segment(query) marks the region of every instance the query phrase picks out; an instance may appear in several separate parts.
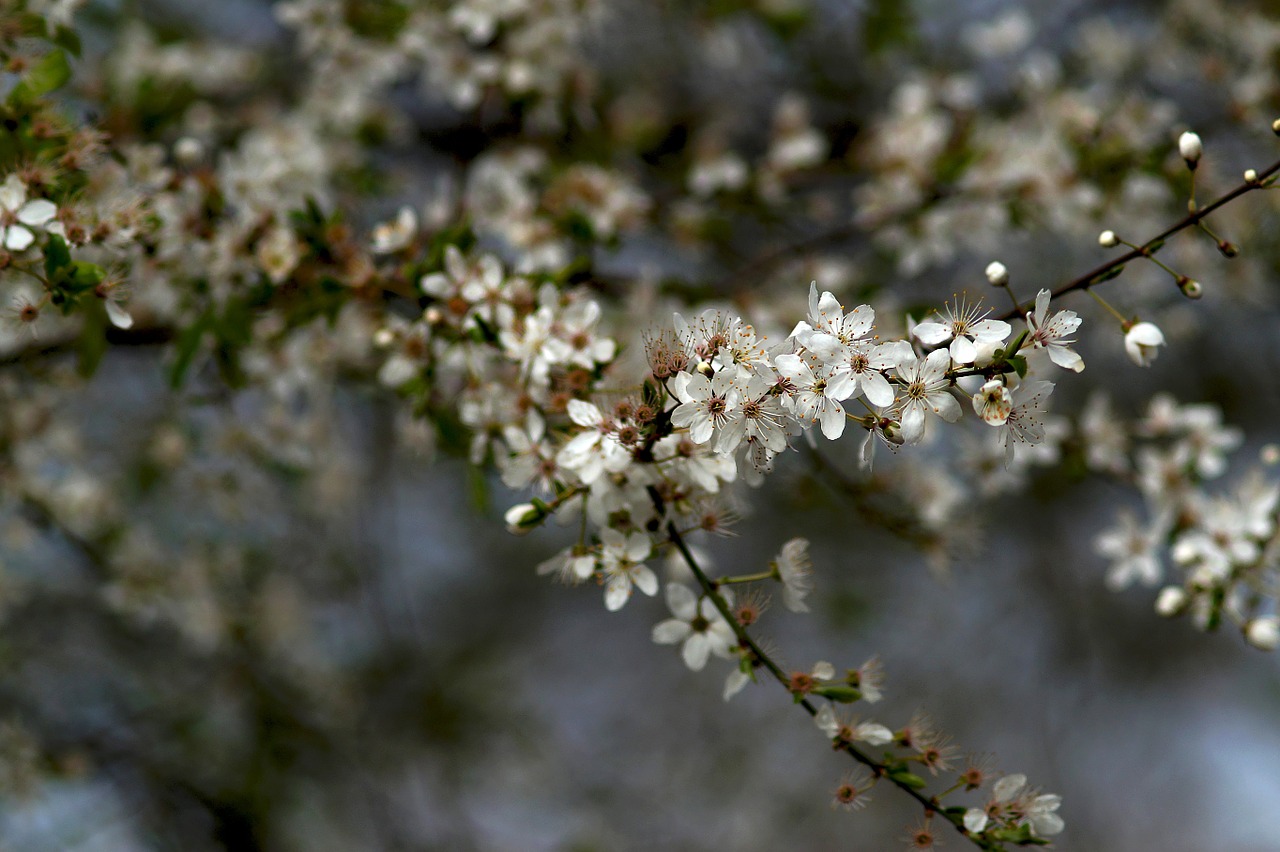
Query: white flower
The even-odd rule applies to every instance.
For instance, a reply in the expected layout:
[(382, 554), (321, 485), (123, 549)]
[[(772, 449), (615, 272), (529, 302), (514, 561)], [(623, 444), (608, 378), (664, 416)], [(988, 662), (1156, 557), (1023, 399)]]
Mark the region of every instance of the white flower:
[(682, 643), (682, 657), (686, 665), (695, 672), (704, 668), (711, 653), (728, 658), (737, 641), (733, 631), (709, 597), (698, 598), (688, 587), (678, 583), (667, 583), (666, 594), (668, 606), (675, 617), (661, 622), (654, 627), (652, 634), (653, 641), (659, 644), (671, 644)]
[(829, 392), (834, 398), (842, 400), (855, 398), (862, 392), (871, 404), (881, 407), (890, 406), (895, 398), (893, 387), (882, 372), (896, 365), (899, 348), (891, 344), (875, 344), (869, 341), (855, 341), (844, 349), (843, 360), (831, 369), (827, 387)]
[(966, 830), (974, 834), (980, 834), (986, 826), (988, 821), (988, 817), (985, 811), (979, 808), (970, 808), (965, 811), (963, 819), (963, 824)]
[(921, 360), (913, 353), (903, 353), (896, 366), (896, 371), (904, 386), (900, 403), (903, 442), (910, 444), (918, 443), (924, 435), (926, 412), (932, 412), (948, 422), (955, 422), (962, 414), (957, 400), (949, 393), (950, 382), (946, 375), (951, 358), (947, 350), (938, 349), (930, 353), (925, 359)]
[(778, 578), (783, 585), (784, 604), (793, 612), (809, 612), (808, 606), (804, 602), (804, 598), (812, 590), (812, 565), (808, 553), (809, 542), (803, 538), (794, 538), (784, 544), (774, 563)]
[(595, 405), (581, 400), (570, 400), (566, 409), (572, 421), (586, 430), (578, 434), (563, 447), (556, 456), (556, 461), (560, 466), (575, 471), (585, 484), (593, 484), (604, 472), (619, 473), (631, 463), (631, 453), (618, 442), (611, 425)]
[(398, 212), (396, 219), (391, 222), (380, 223), (373, 228), (371, 235), (371, 250), (376, 254), (387, 254), (396, 252), (408, 246), (417, 232), (418, 220), (415, 212), (410, 206), (402, 206)]
[(850, 742), (862, 742), (874, 747), (885, 745), (893, 741), (894, 736), (891, 730), (882, 724), (872, 722), (846, 721), (841, 720), (830, 703), (822, 705), (814, 718), (815, 724), (829, 739), (834, 739), (838, 736)]
[(610, 611), (617, 611), (623, 607), (631, 595), (633, 586), (649, 596), (656, 595), (658, 583), (655, 573), (643, 563), (651, 551), (651, 542), (646, 534), (638, 532), (626, 535), (612, 528), (605, 528), (600, 534), (602, 545), (601, 561), (605, 584), (605, 606)]
[(988, 424), (994, 426), (1001, 426), (1006, 422), (1012, 410), (1012, 396), (1004, 382), (998, 379), (992, 379), (983, 384), (979, 391), (973, 395), (972, 400), (974, 411)]
[(35, 239), (31, 229), (45, 226), (53, 220), (57, 213), (57, 206), (45, 199), (27, 199), (27, 189), (25, 183), (15, 174), (10, 174), (0, 188), (0, 244), (9, 251), (20, 252), (29, 247)]
[(716, 448), (719, 453), (731, 452), (745, 440), (756, 440), (774, 454), (786, 449), (787, 425), (789, 418), (778, 395), (769, 393), (770, 387), (758, 378), (754, 378), (749, 385), (738, 408), (731, 411)]
[(1054, 384), (1046, 381), (1025, 382), (1013, 391), (1013, 407), (1008, 415), (997, 439), (1006, 449), (1006, 465), (1012, 464), (1016, 444), (1033, 445), (1041, 443), (1046, 438), (1043, 417), (1047, 399), (1054, 389)]
[(1100, 534), (1095, 541), (1096, 552), (1112, 561), (1105, 580), (1108, 587), (1116, 591), (1127, 588), (1135, 579), (1150, 587), (1160, 580), (1162, 572), (1160, 561), (1156, 553), (1168, 527), (1162, 520), (1145, 529), (1140, 527), (1132, 513), (1122, 512), (1119, 517), (1119, 525)]
[(1139, 322), (1134, 324), (1126, 331), (1124, 342), (1126, 352), (1131, 360), (1137, 365), (1143, 367), (1149, 366), (1157, 356), (1158, 348), (1166, 343), (1160, 328), (1149, 322)]
[(680, 372), (670, 380), (671, 391), (682, 403), (671, 412), (671, 423), (678, 428), (688, 428), (690, 439), (697, 444), (706, 444), (717, 430), (729, 421), (731, 412), (739, 405), (740, 395), (735, 386), (734, 371), (724, 370), (717, 373), (710, 380), (700, 373)]
[[(823, 435), (830, 440), (836, 440), (842, 435), (846, 422), (845, 412), (828, 381), (828, 368), (819, 363), (811, 369), (799, 356), (790, 353), (776, 356), (775, 364), (780, 375), (787, 379), (793, 389), (791, 398), (796, 417), (810, 423), (820, 423)], [(852, 386), (845, 383), (844, 387), (847, 391)]]
[(811, 282), (808, 322), (800, 322), (791, 334), (799, 343), (824, 359), (830, 357), (842, 347), (867, 335), (874, 326), (875, 311), (869, 305), (860, 305), (846, 315), (840, 303), (832, 293), (825, 291), (819, 296), (815, 282)]
[(1084, 362), (1080, 355), (1069, 348), (1073, 341), (1066, 338), (1078, 329), (1082, 321), (1074, 311), (1061, 311), (1049, 317), (1048, 308), (1051, 295), (1050, 290), (1042, 289), (1037, 296), (1034, 312), (1027, 315), (1026, 322), (1031, 332), (1030, 341), (1034, 347), (1046, 349), (1051, 360), (1058, 366), (1078, 372), (1084, 370)]
[(913, 333), (922, 343), (933, 346), (951, 340), (949, 351), (952, 359), (961, 364), (972, 364), (978, 358), (978, 343), (995, 344), (1007, 338), (1011, 331), (1010, 325), (1005, 321), (981, 319), (990, 311), (983, 310), (979, 304), (969, 305), (963, 300), (953, 305), (948, 305), (941, 322), (925, 321), (915, 326)]

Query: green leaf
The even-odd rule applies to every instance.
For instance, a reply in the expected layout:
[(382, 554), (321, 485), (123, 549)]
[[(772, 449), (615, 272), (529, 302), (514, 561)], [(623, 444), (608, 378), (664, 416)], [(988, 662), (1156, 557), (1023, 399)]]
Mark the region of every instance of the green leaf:
[(61, 49), (54, 49), (39, 59), (23, 76), (19, 83), (11, 90), (8, 101), (12, 104), (31, 103), (40, 97), (63, 86), (71, 77), (72, 71), (65, 51)]
[(64, 25), (58, 25), (55, 29), (51, 37), (53, 42), (69, 54), (78, 58), (81, 56), (82, 48), (80, 37), (75, 30)]
[(915, 34), (915, 24), (914, 15), (909, 0), (873, 0), (867, 5), (863, 23), (863, 41), (866, 51), (870, 54), (875, 54), (896, 46), (907, 46), (913, 41)]
[(44, 264), (46, 276), (51, 284), (60, 283), (62, 269), (71, 265), (71, 257), (69, 249), (62, 237), (55, 235), (50, 235), (44, 251)]
[(108, 325), (108, 317), (100, 299), (91, 299), (89, 307), (82, 312), (84, 323), (77, 344), (77, 372), (87, 379), (95, 373), (107, 348), (106, 332)]
[(205, 334), (211, 323), (211, 312), (207, 311), (194, 322), (179, 333), (176, 341), (174, 362), (170, 369), (169, 381), (171, 386), (176, 389), (181, 386)]

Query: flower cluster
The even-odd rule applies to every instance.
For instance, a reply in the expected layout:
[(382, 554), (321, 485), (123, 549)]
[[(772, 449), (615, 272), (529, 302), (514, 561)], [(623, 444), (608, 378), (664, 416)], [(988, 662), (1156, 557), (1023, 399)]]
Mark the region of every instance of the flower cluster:
[[(1257, 469), (1241, 479), (1229, 493), (1210, 493), (1204, 486), (1227, 472), (1226, 454), (1241, 446), (1241, 431), (1222, 423), (1220, 410), (1209, 404), (1180, 405), (1165, 393), (1153, 397), (1145, 416), (1130, 429), (1119, 428), (1102, 399), (1095, 400), (1082, 422), (1085, 431), (1109, 430), (1110, 439), (1093, 443), (1096, 450), (1089, 461), (1097, 470), (1132, 481), (1146, 502), (1146, 521), (1122, 513), (1116, 526), (1101, 533), (1096, 540), (1097, 551), (1110, 562), (1106, 583), (1119, 590), (1136, 581), (1148, 586), (1165, 583), (1156, 600), (1156, 610), (1167, 617), (1187, 613), (1199, 629), (1212, 629), (1225, 622), (1236, 625), (1249, 643), (1268, 651), (1280, 647), (1280, 621), (1275, 608), (1280, 589), (1280, 539), (1277, 535), (1280, 506), (1280, 482)], [(1274, 447), (1263, 450), (1264, 461), (1277, 461)], [(1134, 441), (1115, 442), (1115, 437), (1130, 435)]]

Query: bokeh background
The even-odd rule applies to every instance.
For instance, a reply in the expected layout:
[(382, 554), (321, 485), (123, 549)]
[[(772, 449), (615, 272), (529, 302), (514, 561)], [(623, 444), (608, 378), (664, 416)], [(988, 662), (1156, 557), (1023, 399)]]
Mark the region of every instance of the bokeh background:
[[(915, 811), (890, 789), (876, 790), (871, 808), (851, 816), (828, 805), (847, 764), (777, 688), (756, 685), (725, 704), (718, 669), (696, 674), (648, 637), (665, 606), (644, 599), (607, 614), (596, 588), (565, 589), (533, 573), (564, 541), (555, 529), (518, 539), (502, 533), (501, 510), (512, 501), (497, 479), (444, 452), (406, 441), (399, 402), (365, 383), (338, 381), (331, 399), (298, 398), (296, 413), (325, 457), (293, 466), (257, 456), (245, 432), (284, 427), (262, 393), (226, 390), (211, 373), (172, 390), (165, 347), (145, 344), (112, 349), (89, 384), (70, 379), (73, 357), (55, 351), (4, 363), (0, 382), (29, 435), (27, 465), (80, 468), (94, 475), (5, 505), (0, 636), (0, 848), (8, 850), (733, 850), (894, 848)], [(973, 504), (950, 546), (947, 569), (873, 523), (795, 453), (744, 502), (736, 536), (701, 543), (716, 569), (754, 571), (792, 535), (810, 537), (817, 571), (813, 614), (797, 617), (775, 604), (761, 628), (786, 662), (803, 669), (819, 658), (854, 665), (877, 653), (888, 670), (887, 698), (873, 716), (894, 726), (922, 707), (967, 750), (995, 753), (995, 765), (1064, 796), (1062, 850), (1262, 851), (1280, 849), (1280, 663), (1229, 633), (1204, 635), (1154, 615), (1152, 589), (1107, 592), (1092, 537), (1139, 498), (1115, 483), (1052, 472), (1036, 474), (1028, 493)], [(1032, 43), (1014, 57), (984, 56), (955, 35), (1010, 11), (1000, 2), (831, 3), (806, 3), (817, 22), (784, 46), (747, 17), (727, 17), (724, 55), (711, 55), (682, 4), (620, 2), (587, 43), (604, 74), (696, 111), (726, 99), (763, 126), (780, 92), (814, 84), (817, 124), (850, 134), (884, 108), (898, 80), (875, 39), (894, 41), (913, 65), (971, 72), (998, 106), (1034, 51), (1061, 58), (1069, 81), (1087, 85), (1089, 66), (1070, 58), (1083, 24), (1101, 20), (1142, 51), (1166, 10), (1152, 3), (1027, 2)], [(1236, 219), (1260, 259), (1242, 279), (1211, 251), (1187, 254), (1211, 290), (1202, 303), (1159, 305), (1172, 343), (1148, 373), (1132, 368), (1089, 304), (1080, 349), (1090, 367), (1077, 382), (1061, 381), (1056, 409), (1072, 412), (1093, 388), (1107, 389), (1131, 418), (1157, 388), (1216, 403), (1249, 436), (1227, 479), (1245, 474), (1280, 423), (1275, 201), (1246, 198)], [(107, 62), (121, 30), (141, 24), (168, 41), (194, 37), (269, 52), (290, 43), (266, 2), (94, 2), (89, 4), (89, 54)], [(1209, 181), (1276, 158), (1269, 132), (1233, 123), (1225, 88), (1192, 68), (1200, 55), (1170, 51), (1137, 91), (1175, 103), (1180, 120), (1210, 129)], [(354, 214), (367, 225), (420, 195), (449, 157), (421, 140), (444, 138), (468, 116), (402, 91), (422, 135), (378, 154), (400, 179)], [(1034, 227), (1010, 235), (1000, 255), (1036, 287), (1066, 280), (1099, 260), (1091, 235)], [(894, 305), (937, 302), (976, 276), (990, 252), (961, 245), (950, 261), (885, 286)], [(608, 259), (616, 270), (735, 268), (652, 245), (626, 245)], [(146, 519), (134, 559), (104, 558), (94, 511)], [(855, 233), (825, 250), (850, 262), (872, 262), (876, 249)], [(823, 448), (831, 463), (853, 472), (854, 443)], [(795, 272), (795, 307), (801, 308), (809, 269)], [(1155, 292), (1160, 275), (1136, 274), (1135, 289)]]

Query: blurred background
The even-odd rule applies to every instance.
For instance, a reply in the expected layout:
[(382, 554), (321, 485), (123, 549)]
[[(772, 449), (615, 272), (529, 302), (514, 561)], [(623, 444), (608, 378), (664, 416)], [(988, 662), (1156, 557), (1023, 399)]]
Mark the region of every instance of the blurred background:
[[(518, 497), (410, 424), (396, 396), (334, 368), (319, 386), (278, 368), (267, 354), (247, 371), (262, 382), (231, 390), (209, 369), (172, 388), (168, 347), (136, 340), (108, 351), (91, 381), (77, 379), (73, 355), (53, 348), (4, 360), (6, 491), (0, 531), (0, 845), (4, 850), (731, 850), (896, 848), (917, 811), (889, 788), (854, 815), (830, 807), (832, 793), (849, 766), (780, 690), (764, 683), (724, 703), (720, 669), (694, 674), (649, 632), (667, 613), (660, 599), (605, 613), (596, 587), (564, 589), (533, 571), (568, 539), (549, 529), (518, 540), (502, 532), (501, 512)], [(1278, 147), (1259, 117), (1277, 106), (1275, 80), (1234, 77), (1232, 62), (1277, 55), (1266, 4), (1242, 4), (1255, 23), (1237, 45), (1176, 3), (786, 2), (752, 4), (610, 3), (580, 39), (584, 57), (598, 70), (599, 102), (681, 132), (717, 108), (737, 116), (731, 135), (762, 150), (778, 97), (804, 91), (816, 125), (843, 155), (810, 180), (837, 196), (843, 219), (797, 182), (784, 220), (732, 211), (740, 227), (696, 253), (666, 235), (636, 237), (597, 258), (602, 281), (652, 273), (719, 282), (696, 295), (762, 305), (763, 323), (785, 327), (802, 313), (809, 279), (896, 309), (935, 303), (974, 281), (996, 247), (1028, 295), (1098, 264), (1097, 229), (1118, 224), (1144, 237), (1177, 217), (1180, 174), (1166, 169), (1176, 129), (1206, 128), (1205, 185), (1227, 188), (1243, 168), (1273, 161)], [(716, 571), (756, 571), (792, 535), (810, 538), (816, 571), (812, 614), (793, 616), (776, 601), (758, 631), (797, 670), (821, 658), (852, 666), (878, 653), (888, 672), (885, 702), (862, 710), (895, 728), (921, 707), (964, 747), (1064, 798), (1060, 850), (1280, 850), (1280, 663), (1229, 632), (1205, 635), (1153, 613), (1153, 589), (1106, 590), (1092, 537), (1140, 499), (1128, 487), (1052, 468), (1030, 474), (1027, 492), (968, 502), (950, 514), (952, 535), (929, 553), (891, 533), (795, 452), (760, 489), (745, 492), (735, 536), (699, 542)], [(989, 115), (1030, 133), (1057, 120), (1030, 112), (1044, 91), (1074, 91), (1127, 130), (1135, 153), (1093, 163), (1108, 200), (1072, 216), (1027, 194), (1027, 218), (1000, 240), (956, 208), (944, 235), (929, 231), (927, 202), (900, 239), (956, 243), (937, 257), (907, 262), (900, 244), (838, 225), (872, 204), (866, 192), (893, 171), (856, 146), (892, 114), (909, 78), (933, 91), (965, 84)], [(1156, 389), (1215, 404), (1248, 436), (1226, 480), (1256, 468), (1260, 446), (1280, 439), (1277, 204), (1264, 193), (1241, 201), (1222, 219), (1250, 265), (1230, 265), (1206, 242), (1173, 255), (1209, 288), (1202, 303), (1181, 302), (1158, 271), (1137, 270), (1117, 287), (1159, 319), (1172, 343), (1149, 372), (1130, 367), (1101, 310), (1078, 299), (1086, 373), (1060, 382), (1054, 410), (1074, 413), (1095, 387), (1110, 393), (1122, 417), (1135, 418)], [(490, 105), (467, 111), (406, 84), (389, 90), (410, 129), (370, 147), (382, 190), (351, 205), (353, 220), (365, 230), (405, 203), (419, 207), (439, 173), (462, 173), (469, 153), (506, 133)], [(86, 69), (119, 67), (123, 34), (146, 31), (157, 45), (222, 44), (265, 59), (296, 44), (266, 2), (91, 2), (85, 10)], [(96, 92), (122, 132), (164, 140), (174, 129), (123, 119), (119, 89)], [(751, 258), (832, 231), (763, 273)], [(855, 475), (857, 445), (849, 441), (821, 449), (832, 465)], [(1144, 196), (1107, 170), (1172, 177)], [(264, 88), (213, 97), (271, 110)], [(268, 87), (289, 69), (268, 67), (253, 85)], [(289, 452), (261, 451), (287, 431)], [(1066, 207), (1074, 186), (1051, 186)], [(46, 488), (6, 487), (36, 477)], [(1116, 69), (1096, 57), (1128, 55)]]

